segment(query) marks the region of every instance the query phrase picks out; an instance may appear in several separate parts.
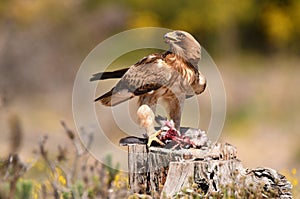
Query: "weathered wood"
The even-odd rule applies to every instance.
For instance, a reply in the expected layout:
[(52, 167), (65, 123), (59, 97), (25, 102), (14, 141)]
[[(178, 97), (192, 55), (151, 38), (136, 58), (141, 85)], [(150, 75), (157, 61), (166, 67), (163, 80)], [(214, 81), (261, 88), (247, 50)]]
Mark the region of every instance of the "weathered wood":
[[(221, 156), (226, 157), (232, 157), (228, 155), (219, 155), (218, 151), (224, 149), (223, 144), (215, 145), (217, 149), (212, 148), (198, 149), (188, 149), (174, 150), (155, 147), (150, 147), (148, 152), (146, 145), (132, 144), (128, 144), (128, 158), (129, 180), (129, 184), (131, 192), (136, 193), (151, 193), (152, 191), (161, 192), (166, 180), (169, 168), (170, 162), (177, 162), (185, 160), (196, 159), (219, 159)], [(228, 147), (232, 145), (224, 144)], [(213, 153), (209, 153), (210, 150)], [(234, 153), (234, 158), (236, 155)]]
[(220, 189), (220, 185), (224, 185), (234, 183), (236, 179), (235, 171), (240, 171), (242, 168), (241, 162), (238, 160), (206, 160), (202, 161), (176, 162), (170, 162), (169, 173), (163, 191), (162, 189), (162, 194), (169, 197), (173, 197), (178, 193), (185, 188), (189, 187), (193, 184), (197, 185), (198, 188), (202, 190), (204, 195), (219, 191)]
[(258, 190), (262, 192), (271, 193), (276, 197), (281, 198), (291, 198), (291, 184), (287, 181), (285, 177), (281, 175), (274, 170), (268, 168), (244, 169), (240, 160), (237, 159), (237, 151), (235, 147), (229, 144), (217, 143), (208, 148), (198, 149), (187, 149), (175, 150), (153, 147), (147, 149), (146, 145), (128, 145), (129, 155), (129, 182), (131, 193), (147, 194), (151, 194), (152, 192), (161, 193), (161, 198), (168, 197), (181, 197), (185, 188), (195, 187), (202, 192), (202, 196), (210, 196), (215, 194), (219, 194), (226, 189), (228, 193), (232, 192), (236, 197), (239, 197), (237, 189), (242, 187), (246, 194), (252, 193)]
[(171, 162), (170, 165), (169, 171), (166, 183), (169, 186), (164, 186), (163, 190), (162, 191), (162, 195), (168, 196), (172, 196), (183, 188), (188, 186), (188, 183), (189, 177), (193, 176), (194, 172), (194, 165), (189, 162)]
[(131, 144), (129, 145), (128, 146), (128, 153), (129, 151), (128, 158), (129, 179), (129, 184), (130, 188), (133, 193), (147, 193), (148, 183), (149, 180), (147, 178), (149, 169), (147, 168), (149, 167), (148, 160), (148, 154), (147, 150), (146, 145), (139, 145)]

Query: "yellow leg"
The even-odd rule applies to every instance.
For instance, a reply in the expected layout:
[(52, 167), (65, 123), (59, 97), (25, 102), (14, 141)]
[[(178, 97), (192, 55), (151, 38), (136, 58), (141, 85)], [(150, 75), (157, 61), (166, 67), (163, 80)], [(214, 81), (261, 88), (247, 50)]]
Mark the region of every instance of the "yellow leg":
[(149, 134), (147, 146), (150, 147), (152, 142), (155, 141), (161, 145), (164, 146), (165, 144), (160, 140), (159, 140), (157, 136), (158, 136), (163, 132), (160, 130), (156, 132), (150, 135)]

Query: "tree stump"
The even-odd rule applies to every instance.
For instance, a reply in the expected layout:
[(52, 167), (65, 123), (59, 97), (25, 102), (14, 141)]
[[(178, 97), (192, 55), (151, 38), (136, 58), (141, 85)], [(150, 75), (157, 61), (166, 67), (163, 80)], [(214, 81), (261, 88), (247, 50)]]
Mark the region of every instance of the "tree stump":
[(187, 193), (207, 197), (217, 195), (222, 195), (226, 194), (238, 197), (249, 197), (258, 192), (262, 197), (285, 198), (291, 198), (291, 183), (287, 181), (285, 177), (272, 169), (266, 168), (244, 169), (240, 160), (237, 159), (237, 151), (235, 147), (229, 144), (218, 143), (202, 149), (185, 149), (175, 150), (153, 147), (147, 149), (147, 145), (132, 144), (128, 145), (129, 159), (129, 185), (132, 193), (146, 194), (150, 195), (154, 192), (159, 193), (161, 198), (183, 197)]

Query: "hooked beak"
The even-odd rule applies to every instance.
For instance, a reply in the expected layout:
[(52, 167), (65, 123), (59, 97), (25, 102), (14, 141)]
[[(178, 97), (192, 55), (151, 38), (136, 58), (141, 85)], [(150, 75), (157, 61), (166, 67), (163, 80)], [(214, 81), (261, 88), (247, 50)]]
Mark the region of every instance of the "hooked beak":
[(166, 33), (164, 36), (165, 42), (168, 43), (172, 41), (177, 41), (177, 40), (176, 36), (174, 32), (168, 32), (170, 33)]

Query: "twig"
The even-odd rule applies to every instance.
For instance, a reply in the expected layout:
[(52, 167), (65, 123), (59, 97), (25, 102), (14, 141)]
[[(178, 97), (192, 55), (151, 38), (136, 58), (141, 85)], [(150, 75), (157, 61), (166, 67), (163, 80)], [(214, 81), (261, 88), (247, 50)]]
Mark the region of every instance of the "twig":
[(12, 177), (10, 179), (9, 185), (10, 183), (10, 188), (9, 199), (14, 199), (15, 197), (16, 189), (16, 185), (19, 178), (26, 172), (27, 168), (20, 160), (18, 154), (12, 154), (14, 155), (10, 155), (8, 159), (8, 164), (6, 174), (6, 178)]
[[(58, 179), (58, 175), (56, 169), (56, 165), (55, 163), (50, 161), (48, 157), (48, 154), (45, 148), (46, 140), (47, 142), (48, 137), (49, 136), (45, 135), (41, 137), (39, 143), (39, 147), (41, 156), (49, 167), (54, 177), (54, 179)], [(53, 189), (54, 198), (57, 199), (59, 199), (59, 190), (60, 192), (67, 191), (58, 186), (57, 182), (54, 180), (50, 182)]]
[[(93, 135), (92, 133), (88, 134), (88, 138), (87, 147), (85, 147), (82, 143), (78, 141), (78, 139), (75, 135), (75, 134), (67, 125), (64, 121), (61, 121), (61, 124), (65, 130), (66, 133), (69, 138), (72, 142), (73, 145), (75, 149), (75, 156), (72, 168), (71, 173), (68, 177), (69, 180), (71, 180), (71, 182), (74, 182), (76, 173), (77, 171), (79, 159), (83, 156), (88, 153), (88, 149), (89, 149), (92, 143), (93, 139)], [(85, 161), (85, 167), (87, 163), (87, 161)], [(83, 130), (83, 134), (86, 135), (86, 132), (85, 134)]]

